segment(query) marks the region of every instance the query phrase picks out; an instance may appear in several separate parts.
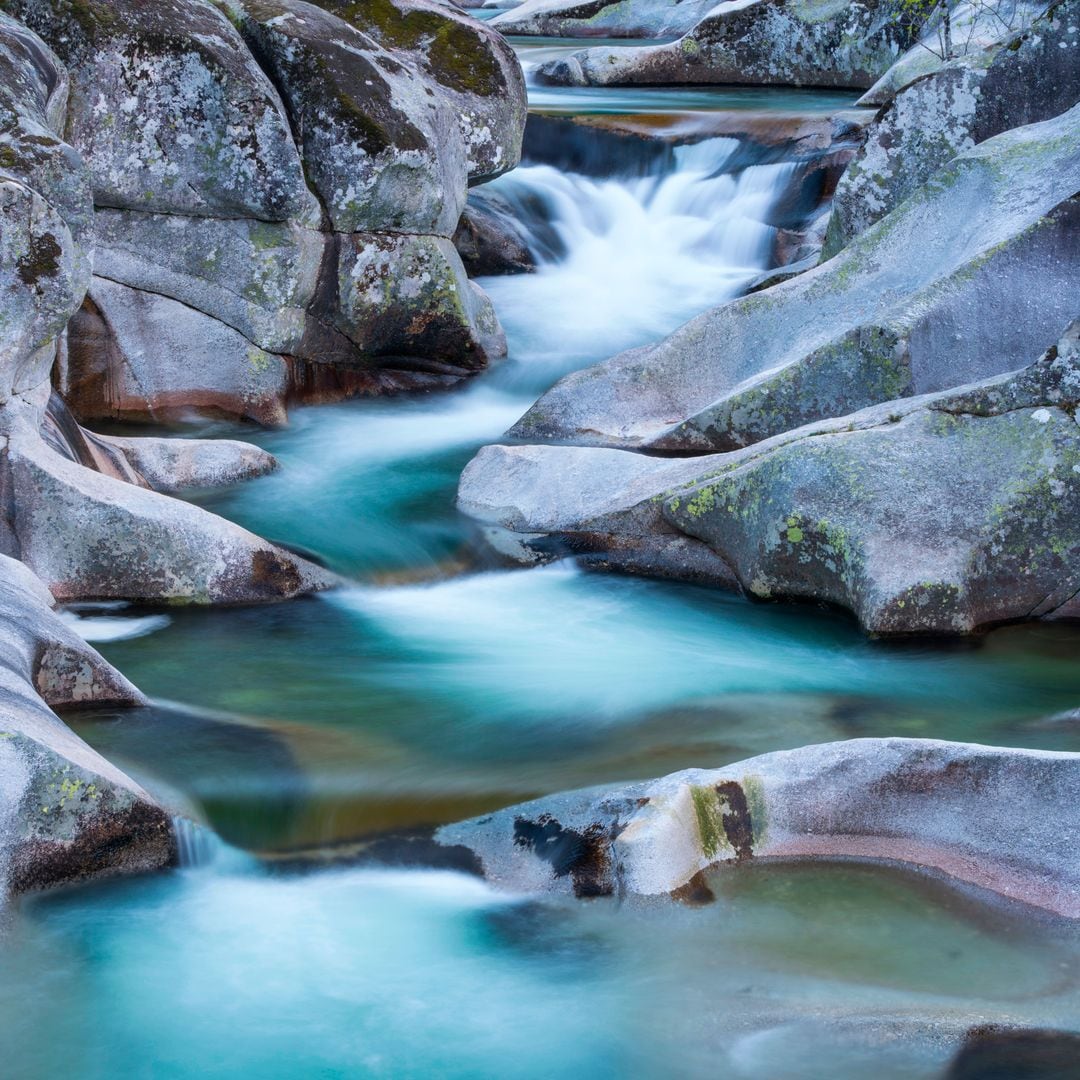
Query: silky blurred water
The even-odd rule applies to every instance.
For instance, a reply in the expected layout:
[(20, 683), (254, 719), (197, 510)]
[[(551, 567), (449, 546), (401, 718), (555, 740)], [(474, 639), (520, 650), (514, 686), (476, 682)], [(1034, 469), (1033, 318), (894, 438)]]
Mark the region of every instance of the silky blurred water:
[(585, 1076), (780, 1078), (937, 1078), (948, 1056), (941, 1040), (972, 1021), (1076, 1026), (1077, 943), (1066, 927), (986, 905), (918, 875), (851, 865), (737, 868), (708, 876), (717, 901), (700, 909), (664, 904), (535, 900), (496, 893), (472, 877), (437, 871), (346, 870), (299, 875), (271, 874), (226, 851), (213, 866), (36, 901), (5, 940), (0, 1019), (5, 1074), (25, 1080), (58, 1077), (416, 1077), (565, 1078)]
[[(298, 410), (288, 430), (254, 437), (281, 459), (279, 473), (198, 501), (262, 534), (311, 553), (351, 578), (350, 588), (281, 605), (209, 612), (85, 606), (65, 616), (152, 698), (151, 708), (71, 715), (78, 733), (173, 805), (215, 830), (182, 829), (189, 869), (25, 902), (0, 942), (0, 1073), (20, 1077), (579, 1077), (583, 1075), (904, 1078), (940, 1075), (945, 1051), (927, 1034), (996, 1019), (1077, 1028), (1076, 939), (1065, 927), (910, 874), (851, 866), (733, 868), (710, 877), (718, 902), (696, 910), (671, 903), (561, 902), (497, 894), (477, 880), (447, 872), (301, 868), (374, 832), (450, 821), (559, 789), (638, 778), (831, 739), (903, 734), (1080, 750), (1080, 722), (1062, 713), (1080, 703), (1079, 631), (1061, 627), (1011, 627), (963, 645), (869, 643), (846, 615), (812, 608), (758, 605), (702, 588), (582, 573), (571, 563), (511, 572), (487, 565), (453, 503), (458, 474), (478, 446), (498, 438), (560, 374), (663, 335), (699, 310), (738, 294), (769, 262), (768, 212), (791, 173), (787, 163), (734, 164), (732, 140), (716, 139), (676, 151), (674, 169), (604, 180), (533, 163), (496, 182), (504, 200), (541, 207), (563, 253), (535, 234), (537, 273), (484, 281), (509, 334), (510, 358), (466, 388), (447, 394)], [(755, 91), (679, 91), (723, 108), (732, 96), (761, 107)], [(634, 90), (617, 106), (661, 107), (662, 95)], [(298, 870), (273, 871), (283, 853)]]

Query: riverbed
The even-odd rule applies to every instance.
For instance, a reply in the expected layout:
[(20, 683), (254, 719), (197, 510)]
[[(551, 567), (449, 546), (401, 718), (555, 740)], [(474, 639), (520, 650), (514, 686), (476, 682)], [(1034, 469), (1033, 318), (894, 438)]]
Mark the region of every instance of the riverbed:
[[(550, 792), (723, 764), (772, 750), (859, 736), (907, 735), (1080, 751), (1078, 630), (1051, 626), (1006, 627), (967, 644), (869, 642), (847, 615), (814, 607), (755, 604), (711, 589), (588, 573), (567, 559), (525, 571), (499, 567), (454, 507), (457, 478), (473, 452), (501, 435), (560, 375), (663, 336), (700, 311), (738, 295), (771, 267), (773, 210), (797, 166), (721, 136), (698, 139), (604, 176), (534, 159), (493, 183), (504, 199), (535, 217), (536, 273), (482, 279), (508, 334), (509, 358), (453, 393), (297, 410), (287, 431), (239, 434), (278, 455), (279, 472), (199, 501), (258, 533), (313, 555), (350, 579), (347, 589), (272, 607), (209, 611), (82, 607), (66, 616), (154, 701), (151, 708), (68, 716), (79, 734), (199, 826), (185, 828), (187, 865), (172, 873), (24, 902), (1, 945), (0, 1034), (11, 1076), (302, 1076), (566, 1077), (599, 1074), (866, 1077), (937, 1077), (947, 1056), (938, 1037), (997, 1019), (1080, 1028), (1076, 935), (1058, 922), (913, 872), (848, 864), (720, 869), (711, 877), (715, 903), (565, 902), (499, 893), (463, 872), (351, 865), (369, 836), (448, 822)], [(771, 90), (550, 90), (532, 87), (532, 107), (545, 115), (839, 112), (857, 96)], [(521, 47), (526, 69), (568, 45), (547, 41)], [(20, 1037), (26, 1030), (53, 1032), (50, 1043)]]

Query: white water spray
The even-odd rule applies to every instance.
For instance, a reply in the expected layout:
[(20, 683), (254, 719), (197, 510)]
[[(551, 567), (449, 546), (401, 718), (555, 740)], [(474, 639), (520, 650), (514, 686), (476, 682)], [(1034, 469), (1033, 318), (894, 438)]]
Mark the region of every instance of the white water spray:
[(651, 175), (600, 180), (543, 165), (525, 165), (495, 182), (490, 188), (521, 214), (538, 264), (537, 273), (483, 280), (508, 333), (511, 346), (510, 378), (538, 392), (567, 371), (665, 336), (697, 313), (737, 295), (769, 265), (775, 231), (766, 220), (789, 183), (796, 165), (790, 162), (753, 165), (738, 171), (728, 168), (741, 147), (736, 139), (717, 138), (679, 148)]

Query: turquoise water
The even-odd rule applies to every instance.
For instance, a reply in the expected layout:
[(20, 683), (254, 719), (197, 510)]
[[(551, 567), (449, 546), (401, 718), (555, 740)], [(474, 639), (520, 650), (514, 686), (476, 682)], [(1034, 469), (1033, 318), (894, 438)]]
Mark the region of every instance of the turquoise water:
[(567, 902), (497, 894), (475, 879), (445, 872), (315, 867), (377, 831), (445, 822), (560, 789), (656, 775), (818, 741), (869, 735), (913, 735), (1080, 750), (1080, 722), (1055, 716), (1080, 703), (1079, 630), (1060, 626), (1010, 627), (962, 645), (869, 643), (842, 613), (759, 604), (695, 587), (585, 574), (569, 563), (513, 572), (491, 566), (453, 503), (459, 471), (479, 446), (496, 439), (559, 374), (666, 333), (698, 310), (737, 294), (768, 262), (767, 209), (787, 179), (783, 162), (724, 173), (727, 139), (679, 152), (675, 174), (607, 181), (566, 175), (537, 163), (497, 182), (506, 196), (538, 199), (565, 248), (531, 275), (484, 281), (509, 332), (509, 360), (453, 394), (298, 410), (288, 431), (255, 435), (283, 464), (279, 473), (199, 501), (267, 536), (309, 551), (352, 579), (344, 591), (276, 606), (211, 612), (80, 609), (69, 618), (155, 701), (150, 709), (71, 716), (80, 734), (173, 805), (209, 825), (223, 840), (207, 865), (24, 902), (0, 942), (0, 1037), (6, 1074), (21, 1077), (206, 1076), (578, 1077), (582, 1075), (879, 1078), (938, 1077), (948, 1052), (930, 1035), (996, 1019), (1078, 1029), (1077, 942), (1071, 928), (913, 874), (848, 865), (727, 868), (710, 876), (716, 902), (697, 909), (671, 903)]
[(0, 1018), (5, 1074), (28, 1080), (55, 1077), (461, 1077), (700, 1076), (781, 1080), (786, 1077), (936, 1078), (947, 1054), (926, 1032), (953, 1033), (972, 1019), (1076, 1026), (1076, 936), (1012, 910), (992, 908), (916, 875), (849, 865), (726, 869), (709, 877), (717, 902), (697, 909), (676, 905), (552, 902), (496, 894), (475, 879), (444, 872), (351, 870), (291, 876), (273, 875), (224, 852), (218, 865), (36, 901), (5, 942)]

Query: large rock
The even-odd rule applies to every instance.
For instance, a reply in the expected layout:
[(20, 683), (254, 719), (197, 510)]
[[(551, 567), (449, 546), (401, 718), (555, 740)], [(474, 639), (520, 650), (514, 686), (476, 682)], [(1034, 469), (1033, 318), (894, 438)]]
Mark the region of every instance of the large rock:
[[(116, 63), (126, 73), (156, 32), (170, 38), (160, 66), (137, 70), (164, 95), (179, 75), (169, 64), (195, 33), (185, 64), (197, 67), (200, 98), (180, 100), (180, 113), (162, 147), (164, 174), (190, 181), (178, 201), (166, 192), (135, 201), (104, 190), (100, 172), (136, 173), (146, 165), (138, 154), (92, 158), (98, 202), (94, 284), (71, 328), (58, 382), (80, 419), (158, 419), (192, 411), (281, 424), (288, 401), (442, 385), (473, 373), (505, 352), (505, 340), (489, 301), (472, 285), (451, 243), (470, 180), (498, 174), (518, 162), (525, 110), (523, 81), (514, 54), (497, 34), (459, 13), (424, 0), (382, 0), (374, 5), (335, 4), (337, 14), (303, 3), (220, 3), (244, 37), (222, 13), (200, 0), (187, 23), (172, 0), (155, 0), (127, 27), (92, 6), (79, 14), (80, 32), (61, 42), (80, 79), (92, 81), (101, 102), (94, 120), (111, 133), (114, 113), (137, 107), (154, 135), (157, 99), (117, 98)], [(185, 155), (193, 140), (208, 143), (234, 164), (230, 146), (262, 145), (228, 110), (259, 91), (272, 107), (270, 155), (286, 157), (304, 198), (227, 204), (213, 182), (190, 172), (206, 166)], [(90, 122), (76, 107), (68, 127), (83, 133), (88, 154), (101, 149), (84, 130)], [(20, 7), (44, 26), (50, 4), (29, 1)], [(70, 6), (59, 0), (52, 35), (64, 34)], [(188, 106), (206, 121), (196, 140)], [(249, 52), (249, 45), (274, 78), (272, 85)], [(306, 191), (304, 169), (323, 203)]]
[(6, 9), (40, 34), (60, 56), (71, 74), (68, 138), (91, 167), (96, 205), (217, 216), (318, 222), (318, 206), (307, 187), (285, 111), (274, 88), (228, 20), (206, 0), (5, 0)]
[(86, 467), (41, 439), (39, 408), (11, 405), (0, 416), (6, 441), (2, 464), (4, 489), (9, 497), (2, 538), (6, 550), (26, 563), (49, 587), (55, 597), (63, 601), (98, 599), (149, 600), (203, 604), (269, 602), (337, 585), (336, 576), (201, 508)]
[(951, 50), (947, 47), (941, 8), (936, 8), (921, 30), (918, 42), (909, 48), (859, 100), (857, 105), (879, 107), (889, 104), (898, 93), (917, 79), (949, 65), (961, 57), (976, 63), (983, 63), (992, 56), (997, 46), (1013, 40), (1051, 12), (1058, 0), (1048, 5), (1045, 0), (1010, 0), (1006, 3), (985, 4), (978, 0), (955, 0), (950, 4)]
[(1040, 352), (1074, 316), (1080, 204), (1073, 196), (1080, 180), (1080, 106), (1053, 120), (1005, 132), (959, 155), (888, 216), (824, 265), (765, 291), (729, 303), (697, 317), (656, 346), (640, 348), (563, 379), (528, 412), (511, 433), (522, 438), (700, 453), (737, 448), (811, 421), (913, 393), (930, 392), (1018, 368)]
[(448, 101), (457, 117), (465, 144), (466, 162), (471, 180), (490, 179), (514, 167), (519, 161), (527, 107), (523, 74), (515, 54), (504, 38), (487, 24), (470, 17), (450, 5), (434, 0), (324, 0), (323, 5), (398, 56), (406, 55), (416, 64), (417, 70), (439, 98)]
[(593, 48), (543, 64), (537, 71), (538, 81), (562, 85), (757, 84), (835, 87), (869, 87), (890, 67), (899, 52), (915, 42), (922, 18), (897, 0), (817, 0), (811, 4), (789, 0), (729, 0), (712, 8), (691, 30), (672, 43), (639, 47)]
[(38, 386), (48, 378), (55, 351), (55, 342), (73, 312), (78, 308), (89, 279), (89, 264), (60, 213), (38, 193), (16, 179), (6, 177), (0, 169), (0, 366), (0, 405), (22, 390)]
[(819, 422), (733, 453), (670, 461), (615, 450), (574, 447), (488, 447), (464, 471), (459, 506), (480, 521), (495, 547), (519, 561), (534, 561), (562, 550), (583, 554), (588, 564), (735, 587), (760, 598), (827, 601), (850, 609), (872, 634), (962, 633), (1007, 620), (1080, 616), (1080, 436), (1073, 414), (1080, 401), (1080, 324), (1075, 324), (1060, 342), (1028, 369), (963, 388), (876, 406), (850, 416)]
[(300, 0), (230, 0), (226, 7), (254, 53), (282, 93), (298, 138), (307, 174), (334, 229), (343, 232), (409, 232), (450, 236), (464, 207), (468, 171), (463, 137), (455, 111), (431, 90), (408, 57), (391, 53), (367, 34), (329, 12)]
[(6, 177), (19, 181), (39, 193), (58, 212), (77, 241), (82, 244), (91, 240), (93, 209), (90, 173), (75, 149), (63, 141), (69, 85), (68, 74), (59, 59), (36, 34), (0, 12), (0, 168)]
[(515, 216), (511, 207), (494, 192), (488, 194), (481, 189), (471, 194), (453, 238), (454, 244), (468, 273), (473, 276), (499, 275), (533, 271), (536, 265), (536, 259), (530, 250), (527, 232)]
[(593, 0), (583, 3), (579, 0), (525, 0), (510, 11), (495, 16), (490, 23), (503, 34), (561, 37), (618, 37), (634, 38), (662, 37), (689, 32), (715, 5), (717, 0)]
[(205, 415), (247, 419), (267, 425), (281, 425), (285, 420), (290, 371), (282, 357), (262, 350), (230, 326), (166, 296), (95, 277), (82, 308), (69, 325), (65, 351), (57, 366), (57, 387), (81, 421), (153, 419), (157, 422), (185, 417), (196, 411)]
[(0, 405), (17, 392), (47, 380), (55, 340), (80, 301), (89, 281), (90, 259), (83, 242), (88, 240), (92, 211), (88, 174), (76, 152), (57, 136), (63, 126), (68, 80), (62, 65), (38, 37), (6, 16), (0, 14), (0, 313)]
[(43, 584), (22, 564), (0, 555), (0, 705), (4, 714), (0, 726), (0, 896), (120, 873), (159, 869), (174, 861), (174, 843), (167, 814), (147, 793), (73, 734), (46, 705), (141, 704), (146, 699), (50, 610), (54, 602)]
[(1062, 0), (1049, 14), (1007, 45), (952, 63), (906, 87), (874, 122), (858, 155), (845, 172), (837, 190), (825, 248), (827, 258), (898, 205), (956, 154), (1005, 130), (1053, 118), (1080, 101), (1080, 0)]
[[(330, 279), (337, 284), (334, 292), (318, 296), (312, 310), (320, 325), (333, 325), (363, 357), (386, 358), (385, 364), (440, 374), (460, 375), (482, 369), (489, 360), (506, 354), (506, 340), (490, 301), (480, 288), (468, 280), (460, 258), (451, 241), (444, 237), (356, 233), (334, 238), (335, 267)], [(319, 356), (318, 348), (305, 348), (301, 355)]]
[(674, 893), (717, 862), (744, 864), (758, 859), (853, 858), (885, 861), (929, 869), (952, 878), (1070, 918), (1080, 918), (1080, 871), (1074, 856), (1075, 835), (1080, 825), (1080, 755), (993, 747), (919, 739), (858, 739), (769, 754), (716, 770), (695, 769), (610, 791), (586, 791), (544, 798), (436, 831), (437, 842), (476, 853), (490, 882), (516, 892), (555, 892), (581, 896)]
[(96, 214), (95, 275), (140, 291), (167, 297), (226, 324), (256, 346), (268, 352), (295, 354), (300, 348), (307, 326), (307, 310), (315, 294), (327, 240), (323, 234), (291, 222), (267, 222), (250, 218), (224, 219), (202, 218), (170, 214), (150, 214), (103, 209)]

